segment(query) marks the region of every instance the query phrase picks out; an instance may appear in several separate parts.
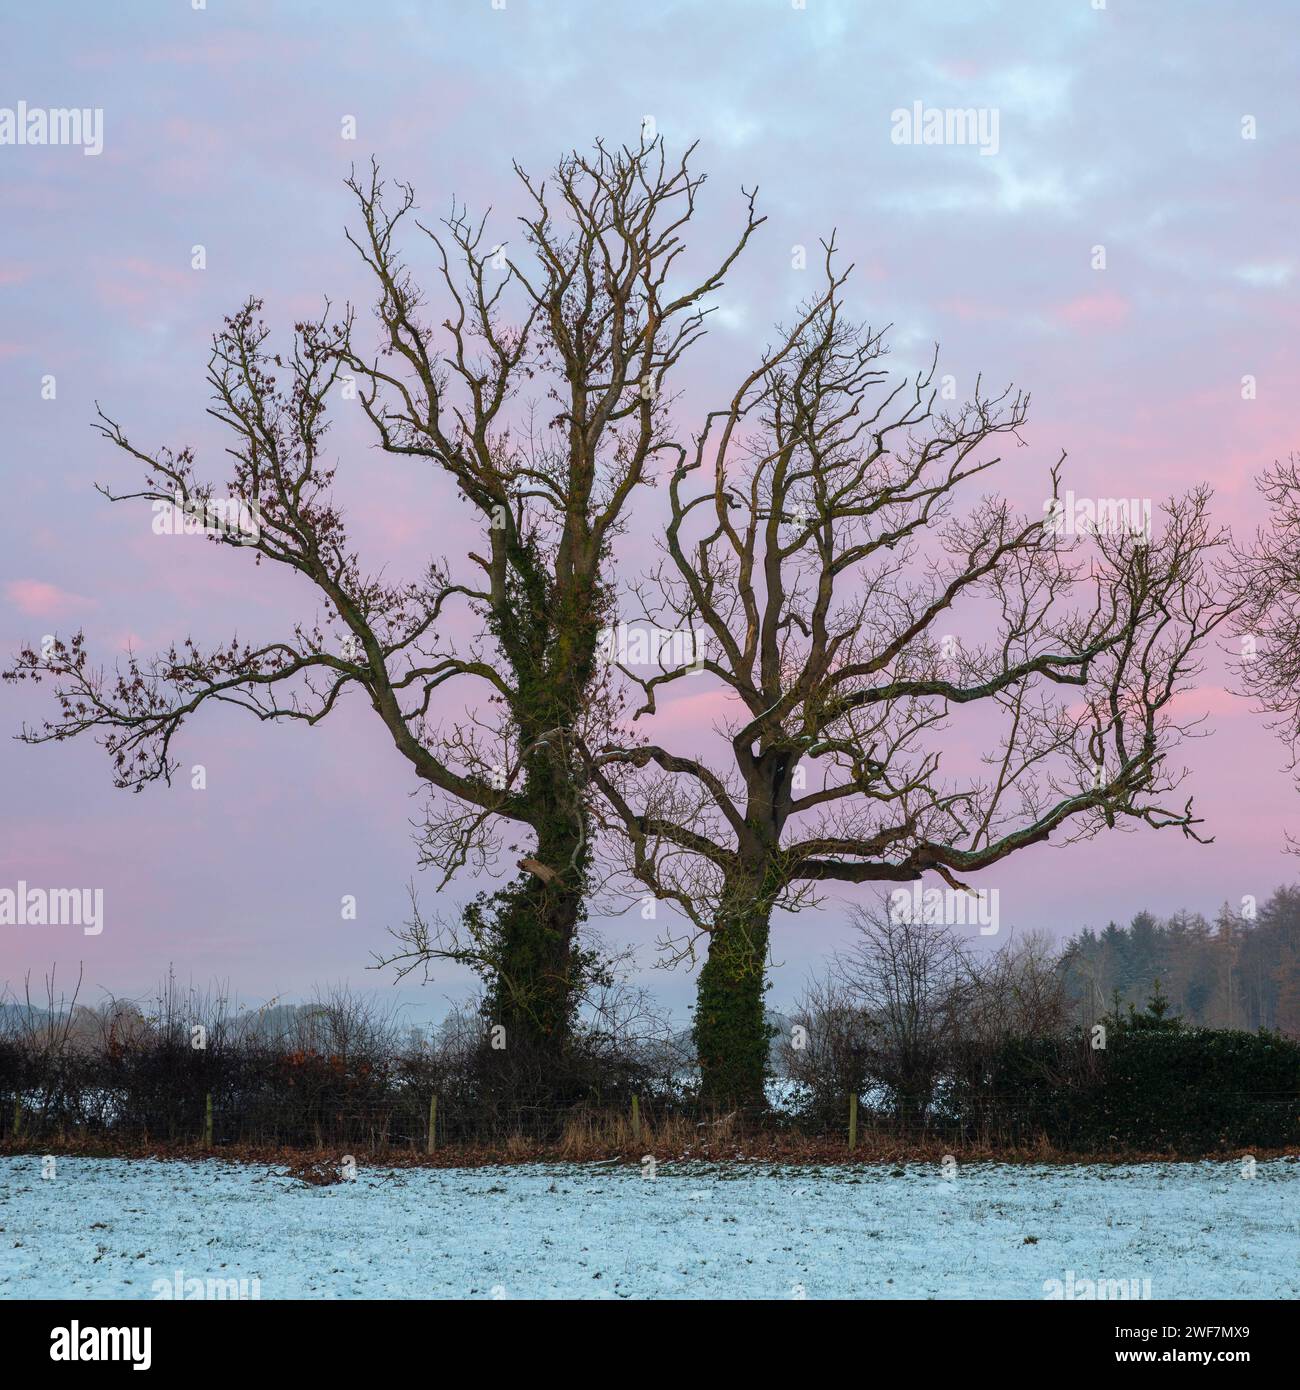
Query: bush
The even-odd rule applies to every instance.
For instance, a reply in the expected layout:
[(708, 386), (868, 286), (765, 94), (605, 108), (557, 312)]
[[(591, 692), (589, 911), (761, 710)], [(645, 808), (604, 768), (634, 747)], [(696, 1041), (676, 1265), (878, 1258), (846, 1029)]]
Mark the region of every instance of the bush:
[(1078, 1031), (1065, 1038), (1010, 1038), (995, 1046), (986, 1057), (967, 1051), (944, 1097), (970, 1134), (1026, 1142), (1041, 1134), (1063, 1149), (1090, 1152), (1126, 1149), (1187, 1155), (1253, 1147), (1280, 1148), (1300, 1141), (1300, 1044), (1275, 1034), (1143, 1026), (1142, 1021), (1109, 1026), (1106, 1048), (1093, 1051), (1088, 1036)]
[(1237, 1031), (1121, 1028), (1111, 1034), (1103, 1070), (1104, 1083), (1094, 1097), (1083, 1139), (1118, 1141), (1121, 1145), (1182, 1153), (1253, 1147), (1284, 1147), (1300, 1139), (1300, 1043), (1265, 1031), (1254, 1034)]
[(531, 1051), (517, 1043), (496, 1049), (482, 1014), (470, 1007), (453, 1013), (434, 1037), (398, 1026), (394, 1016), (347, 990), (336, 990), (306, 1006), (273, 1006), (253, 1013), (232, 1011), (223, 998), (181, 992), (168, 980), (148, 1015), (129, 1002), (93, 1009), (51, 1000), (48, 1009), (0, 1003), (0, 1138), (112, 1137), (127, 1142), (196, 1142), (204, 1136), (211, 1102), (212, 1143), (369, 1149), (427, 1143), (431, 1099), (437, 1097), (438, 1139), (495, 1142), (518, 1136), (557, 1140), (577, 1110), (627, 1110), (635, 1093), (645, 1114), (666, 1114), (680, 1099), (680, 1055), (649, 1037), (652, 1022), (638, 1013), (627, 1019), (627, 1000), (605, 998), (603, 1015), (578, 1029), (565, 1053)]

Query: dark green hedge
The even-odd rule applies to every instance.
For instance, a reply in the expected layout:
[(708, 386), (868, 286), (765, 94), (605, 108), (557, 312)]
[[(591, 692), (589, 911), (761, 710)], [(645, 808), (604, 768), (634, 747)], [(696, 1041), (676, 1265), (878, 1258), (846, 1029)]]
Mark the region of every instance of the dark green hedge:
[(1025, 1139), (1037, 1132), (1061, 1147), (1089, 1151), (1124, 1148), (1185, 1154), (1247, 1148), (1281, 1148), (1300, 1142), (1300, 1043), (1271, 1033), (1122, 1025), (1109, 1027), (1105, 1049), (1093, 1050), (1086, 1034), (1069, 1038), (1013, 1039), (999, 1045), (981, 1065), (959, 1072), (946, 1099), (952, 1111), (971, 1129)]
[(1246, 1147), (1284, 1147), (1300, 1139), (1300, 1044), (1274, 1034), (1198, 1029), (1179, 1031), (1121, 1029), (1106, 1049), (1102, 1084), (1091, 1097), (1093, 1108), (1087, 1119), (1095, 1135), (1115, 1136), (1122, 1144), (1183, 1152)]

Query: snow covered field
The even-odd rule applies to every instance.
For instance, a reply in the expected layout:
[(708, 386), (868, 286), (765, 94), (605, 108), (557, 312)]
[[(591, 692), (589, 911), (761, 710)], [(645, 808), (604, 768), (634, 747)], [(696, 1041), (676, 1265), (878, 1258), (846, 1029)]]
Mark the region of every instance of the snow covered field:
[(246, 1280), (245, 1291), (259, 1297), (720, 1298), (1044, 1298), (1056, 1280), (1076, 1297), (1089, 1296), (1092, 1281), (1117, 1281), (1138, 1293), (1149, 1278), (1151, 1297), (1300, 1298), (1300, 1162), (1261, 1163), (1248, 1181), (1237, 1162), (1090, 1167), (968, 1165), (946, 1180), (937, 1167), (785, 1168), (661, 1164), (652, 1180), (635, 1167), (562, 1165), (440, 1170), (360, 1168), (356, 1180), (329, 1187), (307, 1187), (275, 1168), (188, 1162), (59, 1158), (54, 1178), (42, 1179), (39, 1157), (0, 1157), (0, 1297), (155, 1298), (186, 1280)]

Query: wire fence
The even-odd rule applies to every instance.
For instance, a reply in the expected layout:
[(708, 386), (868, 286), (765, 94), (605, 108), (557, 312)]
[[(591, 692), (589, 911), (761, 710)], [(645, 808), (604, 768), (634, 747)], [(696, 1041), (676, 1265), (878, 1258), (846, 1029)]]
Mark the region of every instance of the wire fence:
[[(875, 1097), (848, 1093), (835, 1104), (794, 1096), (760, 1107), (706, 1105), (691, 1096), (631, 1096), (617, 1103), (595, 1100), (557, 1104), (544, 1101), (471, 1099), (413, 1090), (381, 1100), (320, 1094), (286, 1103), (280, 1095), (234, 1097), (207, 1092), (191, 1097), (160, 1097), (148, 1103), (110, 1091), (75, 1097), (0, 1088), (0, 1139), (18, 1143), (72, 1141), (124, 1146), (153, 1144), (223, 1148), (291, 1148), (373, 1153), (400, 1151), (423, 1154), (461, 1147), (541, 1146), (579, 1153), (634, 1148), (637, 1144), (710, 1149), (730, 1140), (763, 1135), (817, 1140), (852, 1151), (883, 1139), (941, 1142), (957, 1147), (1022, 1147), (1046, 1140), (1062, 1147), (1132, 1146), (1180, 1151), (1250, 1144), (1276, 1148), (1300, 1140), (1300, 1091), (1204, 1093), (1197, 1127), (1210, 1137), (1199, 1145), (1186, 1143), (1188, 1128), (1176, 1107), (1143, 1115), (1137, 1129), (1116, 1111), (1111, 1134), (1063, 1112), (1061, 1099), (1030, 1099), (1021, 1094), (983, 1094), (977, 1107), (950, 1108), (941, 1100), (909, 1110)], [(1230, 1121), (1245, 1113), (1245, 1127)]]
[(546, 1146), (577, 1154), (647, 1145), (715, 1149), (735, 1135), (791, 1135), (853, 1148), (868, 1137), (936, 1141), (958, 1146), (1023, 1147), (1044, 1142), (1061, 1149), (1095, 1152), (1124, 1149), (1196, 1153), (1251, 1146), (1282, 1148), (1300, 1143), (1300, 1044), (1273, 1034), (1114, 1028), (1103, 1051), (1083, 1033), (962, 1043), (914, 1059), (901, 1049), (869, 1045), (832, 1046), (815, 1031), (782, 1077), (770, 1082), (766, 1103), (746, 1107), (703, 1102), (693, 1058), (673, 1050), (586, 1045), (557, 1054), (517, 1048), (497, 1052), (474, 1030), (454, 1045), (400, 1047), (389, 1035), (333, 1028), (328, 1036), (278, 1040), (213, 1032), (198, 1049), (185, 1029), (140, 1028), (127, 1037), (114, 1029), (81, 1043), (50, 1031), (0, 1036), (0, 1143), (79, 1141), (111, 1147), (150, 1144), (426, 1153), (454, 1146)]

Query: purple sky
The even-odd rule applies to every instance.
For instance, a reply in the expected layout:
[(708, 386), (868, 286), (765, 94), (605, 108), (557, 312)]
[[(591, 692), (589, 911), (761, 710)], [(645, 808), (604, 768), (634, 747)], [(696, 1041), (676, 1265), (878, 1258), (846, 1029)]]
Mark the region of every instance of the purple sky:
[[(197, 540), (152, 535), (148, 510), (103, 502), (91, 484), (138, 481), (89, 427), (96, 399), (142, 444), (192, 444), (224, 479), (203, 376), (209, 337), (223, 315), (256, 291), (277, 331), (330, 298), (371, 301), (342, 229), (352, 213), (342, 178), (373, 153), (438, 216), (455, 195), (508, 221), (518, 207), (509, 160), (541, 173), (562, 150), (602, 137), (633, 142), (646, 115), (675, 149), (697, 138), (709, 183), (692, 242), (702, 257), (716, 253), (740, 224), (740, 186), (758, 184), (767, 222), (720, 296), (711, 334), (691, 356), (683, 414), (711, 405), (809, 286), (790, 266), (790, 249), (831, 232), (857, 267), (849, 308), (875, 323), (892, 322), (895, 359), (906, 367), (937, 341), (963, 395), (977, 373), (1033, 391), (1028, 443), (1000, 472), (1001, 485), (1026, 506), (1041, 496), (1040, 469), (1064, 447), (1076, 493), (1157, 498), (1206, 479), (1217, 489), (1216, 516), (1243, 532), (1262, 520), (1251, 478), (1296, 447), (1300, 311), (1300, 12), (1290, 0), (1239, 7), (1188, 0), (872, 3), (868, 0), (722, 0), (624, 5), (532, 0), (357, 5), (170, 1), (119, 6), (48, 3), (5, 21), (0, 106), (103, 108), (103, 151), (0, 144), (0, 401), (6, 426), (0, 456), (0, 648), (83, 626), (99, 658), (184, 637), (269, 639), (316, 605), (289, 581)], [(178, 754), (207, 768), (208, 787), (113, 792), (106, 756), (89, 742), (37, 749), (0, 742), (0, 885), (103, 886), (106, 930), (92, 939), (68, 927), (0, 927), (0, 983), (83, 961), (91, 987), (140, 995), (173, 962), (182, 978), (229, 980), (246, 1000), (300, 995), (334, 979), (388, 989), (363, 967), (403, 912), (417, 786), (376, 721), (355, 702), (315, 730), (268, 726), (217, 711), (189, 724)], [(998, 870), (1003, 926), (1061, 930), (1264, 894), (1294, 876), (1282, 829), (1300, 829), (1300, 804), (1279, 748), (1247, 707), (1224, 692), (1217, 662), (1193, 700), (1212, 715), (1213, 736), (1185, 750), (1211, 848), (1152, 831), (1024, 854)], [(376, 453), (354, 415), (335, 426), (341, 489), (364, 558), (407, 576), (446, 547), (455, 509), (441, 480)], [(891, 143), (891, 112), (914, 104), (997, 109), (999, 151)], [(777, 926), (774, 1002), (787, 1002), (817, 959), (844, 937), (844, 909), (837, 903)], [(647, 983), (680, 1013), (692, 995), (689, 974), (653, 972), (650, 934), (631, 917), (608, 926), (611, 940), (641, 943)], [(0, 688), (0, 724), (9, 733), (47, 708), (38, 693)], [(447, 970), (432, 989), (401, 991), (420, 1015), (437, 1014), (464, 983)], [(358, 921), (340, 921), (341, 894), (357, 895)], [(206, 247), (207, 269), (190, 269), (193, 245)]]

